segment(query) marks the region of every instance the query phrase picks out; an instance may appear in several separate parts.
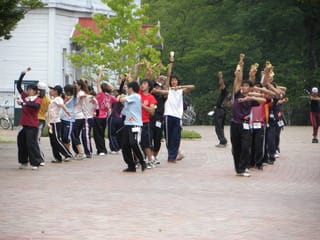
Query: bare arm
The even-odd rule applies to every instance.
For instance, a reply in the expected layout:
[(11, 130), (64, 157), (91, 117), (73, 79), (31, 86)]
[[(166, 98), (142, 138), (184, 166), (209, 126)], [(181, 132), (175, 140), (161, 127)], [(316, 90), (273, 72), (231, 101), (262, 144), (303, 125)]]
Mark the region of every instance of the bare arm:
[(264, 95), (262, 93), (254, 92), (250, 92), (249, 91), (248, 96), (261, 97)]
[(193, 85), (184, 85), (180, 86), (183, 90), (184, 93), (187, 93), (195, 89), (195, 86)]
[(239, 98), (238, 100), (239, 102), (254, 101), (261, 103), (265, 103), (266, 101), (266, 99), (261, 97), (247, 96), (243, 98)]
[(244, 61), (243, 61), (245, 56), (244, 54), (240, 54), (240, 59), (235, 71), (235, 76), (233, 88), (234, 93), (238, 92), (240, 89), (243, 79), (243, 69)]
[(226, 86), (225, 85), (223, 78), (223, 74), (220, 70), (218, 73), (219, 84), (219, 88), (222, 90), (225, 89)]
[(254, 85), (254, 90), (260, 91), (261, 92), (269, 96), (276, 96), (276, 93), (267, 89), (263, 87), (262, 88), (255, 86)]
[(139, 75), (141, 68), (141, 66), (145, 64), (145, 62), (139, 62), (139, 63), (135, 65), (135, 73), (132, 79), (134, 81), (138, 81)]
[(145, 109), (152, 117), (154, 115), (156, 107), (157, 106), (153, 104), (152, 103), (149, 107), (144, 104), (142, 104), (142, 108)]
[(100, 93), (101, 91), (101, 86), (100, 85), (103, 72), (103, 67), (101, 67), (100, 66), (99, 71), (98, 77), (96, 81), (97, 92)]
[(168, 95), (169, 91), (167, 90), (158, 89), (154, 88), (152, 91), (152, 93), (157, 94), (164, 95)]
[(310, 100), (313, 100), (320, 101), (320, 97), (318, 96), (314, 96), (310, 95)]
[(170, 56), (169, 61), (169, 63), (167, 71), (167, 80), (165, 86), (166, 89), (169, 89), (170, 85), (170, 81), (173, 67), (174, 60), (174, 56)]
[(126, 102), (126, 95), (122, 94), (117, 97), (117, 101), (122, 103)]
[(249, 81), (251, 81), (254, 85), (256, 81), (256, 76), (257, 68), (260, 66), (258, 65), (260, 64), (256, 63), (252, 65), (251, 66), (249, 73)]

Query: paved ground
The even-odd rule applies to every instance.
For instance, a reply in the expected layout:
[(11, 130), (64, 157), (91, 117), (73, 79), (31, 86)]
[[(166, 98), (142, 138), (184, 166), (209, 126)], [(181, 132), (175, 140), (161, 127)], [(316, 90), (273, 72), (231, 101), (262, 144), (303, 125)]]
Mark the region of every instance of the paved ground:
[[(274, 240), (282, 239), (291, 240), (315, 240), (320, 238), (320, 144), (311, 144), (311, 127), (287, 127), (282, 134), (281, 158), (272, 166), (267, 166), (263, 172), (252, 171), (252, 178), (236, 178), (233, 167), (230, 145), (224, 150), (213, 147), (216, 142), (212, 127), (190, 127), (203, 135), (201, 140), (184, 140), (181, 145), (186, 158), (177, 164), (169, 164), (164, 161), (155, 169), (142, 172), (125, 174), (120, 171), (125, 167), (120, 155), (97, 156), (92, 159), (55, 165), (49, 163), (38, 171), (19, 170), (16, 158), (17, 150), (15, 143), (0, 143), (0, 239), (7, 240), (42, 239), (46, 240), (119, 239), (167, 239), (181, 239)], [(48, 160), (50, 160), (50, 150), (48, 139), (44, 139), (42, 144)], [(9, 137), (17, 133), (0, 130), (0, 135)], [(165, 160), (165, 147), (161, 153), (161, 160)]]

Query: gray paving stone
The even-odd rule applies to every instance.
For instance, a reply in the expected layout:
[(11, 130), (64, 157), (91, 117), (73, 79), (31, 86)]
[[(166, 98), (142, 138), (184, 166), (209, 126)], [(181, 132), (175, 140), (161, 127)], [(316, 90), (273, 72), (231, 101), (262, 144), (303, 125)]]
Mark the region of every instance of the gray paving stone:
[[(19, 170), (17, 160), (17, 148), (15, 143), (0, 143), (0, 240), (27, 240), (114, 239), (174, 239), (180, 239), (275, 240), (287, 239), (294, 240), (317, 240), (320, 235), (320, 144), (311, 144), (311, 127), (286, 127), (281, 136), (281, 156), (274, 165), (265, 167), (264, 172), (252, 171), (252, 178), (240, 178), (235, 176), (230, 144), (224, 149), (213, 147), (217, 142), (212, 126), (196, 126), (187, 128), (201, 132), (202, 140), (183, 140), (181, 148), (186, 158), (176, 164), (167, 164), (164, 143), (160, 155), (161, 164), (155, 169), (126, 174), (121, 172), (125, 166), (120, 155), (95, 156), (94, 158), (55, 165), (50, 163), (51, 154), (48, 139), (44, 138), (42, 144), (48, 163), (38, 171)], [(15, 139), (16, 132), (0, 130), (0, 135)], [(229, 139), (229, 128), (225, 131)]]

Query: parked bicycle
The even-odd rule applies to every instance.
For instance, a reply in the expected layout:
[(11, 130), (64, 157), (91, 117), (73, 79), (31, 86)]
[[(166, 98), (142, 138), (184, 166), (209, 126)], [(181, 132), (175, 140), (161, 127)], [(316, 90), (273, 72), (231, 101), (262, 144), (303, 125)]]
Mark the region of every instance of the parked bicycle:
[(190, 126), (194, 124), (196, 120), (196, 111), (195, 113), (194, 108), (192, 105), (188, 105), (190, 106), (187, 106), (187, 108), (183, 113), (182, 121), (184, 126)]
[(7, 129), (11, 128), (12, 131), (13, 129), (13, 119), (10, 117), (8, 112), (10, 107), (8, 104), (8, 100), (5, 101), (3, 106), (0, 107), (4, 109), (3, 110), (0, 118), (0, 125), (3, 129)]

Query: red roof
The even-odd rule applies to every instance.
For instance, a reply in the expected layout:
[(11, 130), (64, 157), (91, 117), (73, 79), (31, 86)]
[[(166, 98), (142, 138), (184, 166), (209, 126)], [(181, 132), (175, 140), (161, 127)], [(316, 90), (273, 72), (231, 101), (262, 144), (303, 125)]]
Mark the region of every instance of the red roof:
[[(81, 27), (91, 29), (94, 33), (99, 34), (100, 34), (101, 31), (96, 24), (96, 22), (90, 17), (81, 17), (78, 19), (78, 23)], [(141, 34), (145, 34), (147, 30), (147, 29), (156, 27), (153, 25), (143, 24), (141, 32)], [(76, 29), (75, 28), (72, 34), (72, 37), (79, 36), (80, 34), (80, 32)]]
[(156, 27), (154, 26), (156, 25), (152, 25), (148, 24), (150, 25), (144, 24), (143, 24), (141, 32), (141, 34), (145, 34), (147, 30), (148, 29)]
[[(98, 34), (100, 33), (100, 29), (97, 27), (96, 23), (92, 18), (88, 17), (79, 17), (77, 25), (78, 23), (81, 27), (91, 29), (94, 33)], [(74, 29), (72, 36), (72, 37), (79, 36), (80, 34), (80, 32), (76, 29)]]

